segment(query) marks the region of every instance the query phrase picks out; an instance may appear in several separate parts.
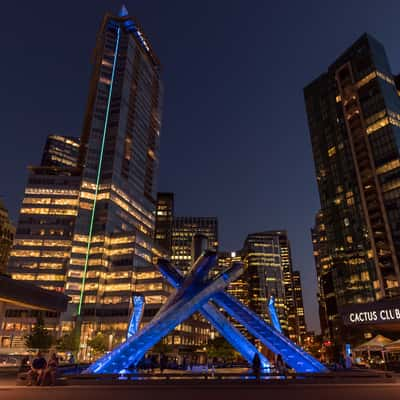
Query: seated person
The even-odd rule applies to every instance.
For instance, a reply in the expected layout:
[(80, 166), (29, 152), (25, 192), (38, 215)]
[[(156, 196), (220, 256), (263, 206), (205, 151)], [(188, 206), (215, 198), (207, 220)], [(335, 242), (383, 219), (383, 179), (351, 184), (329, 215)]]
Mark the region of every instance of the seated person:
[(38, 385), (41, 381), (42, 376), (47, 364), (40, 351), (38, 351), (38, 352), (32, 363), (31, 369), (28, 374), (28, 386), (32, 385), (32, 382), (35, 377), (36, 383)]
[(56, 375), (59, 362), (57, 356), (54, 352), (47, 363), (47, 367), (44, 372), (42, 377), (41, 384), (42, 385), (46, 384), (48, 378), (50, 378), (50, 383), (53, 387), (54, 386), (56, 382)]

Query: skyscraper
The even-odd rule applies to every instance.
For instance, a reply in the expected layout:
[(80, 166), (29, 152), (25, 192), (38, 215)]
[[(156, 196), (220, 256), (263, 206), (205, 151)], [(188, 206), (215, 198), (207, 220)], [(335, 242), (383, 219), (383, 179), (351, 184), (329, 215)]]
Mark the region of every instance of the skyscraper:
[(268, 232), (261, 232), (248, 235), (245, 241), (242, 253), (244, 262), (244, 267), (249, 289), (249, 304), (250, 308), (264, 319), (270, 321), (268, 306), (268, 301), (272, 295), (275, 299), (275, 305), (282, 328), (287, 332), (287, 312), (285, 302), (285, 292), (283, 276), (283, 270), (281, 262), (279, 236), (274, 233)]
[(192, 258), (192, 247), (193, 237), (197, 234), (201, 234), (208, 238), (208, 248), (213, 249), (218, 249), (218, 222), (216, 217), (175, 217), (174, 219), (172, 235), (172, 255), (171, 260), (182, 272), (186, 272), (194, 260)]
[[(203, 248), (218, 249), (218, 222), (216, 217), (175, 217), (173, 221), (172, 232), (172, 245), (171, 262), (184, 273), (188, 271), (190, 267), (195, 260), (195, 256), (199, 254)], [(187, 345), (206, 345), (209, 339), (211, 326), (200, 314), (196, 313), (185, 322), (188, 333), (185, 338)]]
[(315, 217), (315, 224), (311, 231), (312, 238), (314, 259), (315, 263), (318, 282), (318, 294), (319, 315), (321, 330), (321, 332), (325, 340), (329, 340), (333, 338), (334, 320), (339, 318), (333, 282), (333, 270), (331, 260), (328, 250), (325, 224), (323, 222), (323, 215), (320, 210)]
[[(248, 281), (246, 277), (246, 273), (242, 273), (244, 274), (230, 284), (227, 289), (227, 292), (233, 295), (245, 305), (248, 306), (250, 301), (249, 294), (249, 285)], [(226, 270), (232, 266), (234, 262), (242, 262), (242, 251), (237, 251), (233, 252), (218, 252), (218, 270), (222, 271)]]
[[(29, 167), (28, 177), (19, 217), (14, 244), (8, 267), (8, 271), (14, 279), (31, 281), (47, 289), (64, 292), (67, 269), (71, 253), (72, 236), (78, 207), (80, 180), (81, 180), (79, 171), (76, 167), (77, 157), (71, 157), (70, 146), (58, 146), (57, 143), (65, 143), (62, 136), (58, 136), (56, 141), (49, 137), (46, 142), (41, 165)], [(78, 143), (69, 139), (73, 144)], [(68, 160), (68, 164), (61, 161)], [(56, 155), (57, 159), (51, 157)]]
[(0, 199), (0, 273), (5, 273), (7, 265), (15, 233), (15, 228), (12, 224), (9, 218), (8, 212)]
[[(280, 231), (270, 231), (270, 233), (278, 236), (279, 240), (279, 248), (280, 258), (283, 275), (283, 282), (285, 295), (284, 295), (287, 317), (287, 334), (289, 338), (295, 342), (300, 343), (300, 323), (296, 305), (295, 280), (293, 272), (293, 267), (290, 243), (288, 236), (287, 231), (284, 230)], [(297, 294), (302, 300), (302, 295), (301, 286), (297, 290)], [(304, 318), (304, 309), (303, 311), (303, 320)]]
[(98, 34), (93, 60), (93, 68), (84, 122), (76, 164), (70, 160), (72, 147), (68, 145), (70, 138), (64, 138), (64, 147), (56, 146), (54, 136), (45, 149), (42, 165), (31, 169), (19, 222), (16, 246), (10, 268), (15, 278), (37, 280), (40, 285), (66, 292), (71, 298), (68, 311), (62, 316), (64, 331), (71, 329), (77, 316), (81, 322), (84, 338), (98, 331), (110, 333), (119, 340), (124, 338), (132, 306), (132, 294), (141, 294), (146, 297), (145, 320), (153, 316), (167, 297), (170, 289), (155, 268), (152, 259), (166, 253), (153, 245), (155, 218), (156, 190), (161, 112), (162, 86), (160, 80), (160, 64), (138, 22), (128, 14), (124, 6), (119, 15), (105, 14)]
[(46, 166), (61, 167), (59, 168), (68, 167), (77, 168), (78, 164), (78, 158), (80, 146), (78, 138), (56, 135), (49, 135), (47, 139), (43, 153), (41, 165)]
[(301, 279), (301, 275), (299, 271), (293, 271), (293, 278), (292, 276), (293, 284), (293, 289), (295, 304), (295, 313), (297, 320), (296, 326), (297, 328), (297, 335), (296, 342), (302, 344), (305, 336), (307, 332), (304, 309), (302, 290)]
[(305, 99), (321, 204), (321, 218), (326, 234), (326, 255), (324, 276), (329, 273), (335, 305), (327, 308), (327, 318), (333, 323), (333, 335), (340, 341), (343, 337), (337, 309), (350, 303), (364, 303), (399, 294), (400, 282), (399, 257), (400, 251), (400, 183), (399, 139), (400, 135), (400, 101), (384, 47), (370, 35), (364, 34), (332, 64), (327, 70), (304, 89)]
[(174, 217), (174, 193), (157, 193), (156, 217), (155, 226), (155, 242), (165, 249), (170, 257), (172, 252), (172, 232)]

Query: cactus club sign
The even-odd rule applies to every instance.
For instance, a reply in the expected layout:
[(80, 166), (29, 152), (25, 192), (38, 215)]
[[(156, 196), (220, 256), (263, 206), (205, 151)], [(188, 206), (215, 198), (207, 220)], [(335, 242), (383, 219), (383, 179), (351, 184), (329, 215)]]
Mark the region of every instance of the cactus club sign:
[(354, 305), (343, 308), (341, 313), (345, 325), (349, 326), (362, 325), (389, 324), (398, 323), (400, 324), (400, 299), (395, 301), (389, 301), (358, 305)]

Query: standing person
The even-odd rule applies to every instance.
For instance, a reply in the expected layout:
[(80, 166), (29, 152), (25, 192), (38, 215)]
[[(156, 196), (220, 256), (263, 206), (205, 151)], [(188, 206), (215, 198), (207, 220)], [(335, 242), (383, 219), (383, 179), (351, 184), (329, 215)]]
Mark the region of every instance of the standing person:
[(151, 368), (151, 372), (152, 374), (157, 366), (157, 359), (156, 355), (152, 355), (150, 361)]
[(185, 355), (183, 358), (182, 367), (182, 368), (185, 372), (187, 369), (187, 359)]
[(38, 351), (38, 352), (32, 363), (31, 369), (28, 374), (28, 386), (31, 386), (34, 379), (36, 384), (40, 384), (42, 377), (44, 371), (47, 365), (45, 358), (42, 355), (40, 351)]
[(164, 353), (161, 353), (160, 356), (160, 371), (162, 374), (165, 369), (166, 369), (167, 365), (167, 358)]
[(285, 375), (285, 370), (286, 370), (284, 361), (283, 360), (281, 354), (278, 354), (277, 357), (276, 362), (276, 366), (277, 372), (281, 375)]
[(69, 360), (68, 360), (70, 364), (74, 364), (75, 363), (75, 359), (73, 354), (71, 353), (69, 357)]
[(253, 373), (256, 377), (258, 380), (260, 377), (260, 373), (261, 361), (259, 356), (257, 352), (254, 356), (252, 363), (252, 367)]
[(151, 367), (151, 356), (148, 354), (145, 359), (145, 369), (147, 373), (150, 373)]
[(44, 372), (42, 378), (41, 385), (45, 385), (47, 381), (48, 378), (50, 378), (50, 383), (53, 387), (54, 386), (56, 382), (56, 378), (57, 370), (59, 363), (58, 357), (57, 357), (56, 353), (53, 353), (47, 363), (47, 367)]
[(347, 369), (351, 369), (353, 364), (353, 360), (351, 352), (350, 354), (347, 354), (345, 358), (345, 368)]

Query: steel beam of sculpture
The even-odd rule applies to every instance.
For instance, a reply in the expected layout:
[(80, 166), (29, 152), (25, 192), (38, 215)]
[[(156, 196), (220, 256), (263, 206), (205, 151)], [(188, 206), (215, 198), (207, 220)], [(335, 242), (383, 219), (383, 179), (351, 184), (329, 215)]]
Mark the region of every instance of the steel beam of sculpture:
[(275, 329), (281, 333), (282, 333), (282, 330), (278, 315), (275, 306), (275, 298), (272, 296), (271, 296), (268, 302), (268, 306), (269, 314), (272, 325)]
[(328, 372), (327, 368), (317, 360), (286, 337), (262, 319), (255, 313), (243, 305), (234, 297), (224, 292), (220, 292), (213, 295), (213, 300), (217, 305), (225, 310), (232, 317), (244, 326), (248, 331), (252, 335), (258, 339), (275, 354), (280, 354), (287, 365), (294, 369), (297, 372)]
[(160, 271), (176, 291), (149, 324), (129, 337), (126, 341), (91, 365), (86, 372), (91, 373), (118, 373), (136, 366), (148, 350), (177, 326), (198, 310), (243, 356), (251, 364), (255, 354), (259, 355), (263, 366), (269, 365), (266, 359), (218, 310), (212, 302), (223, 309), (273, 352), (280, 355), (287, 364), (298, 372), (325, 372), (326, 368), (311, 356), (292, 342), (233, 297), (224, 292), (227, 286), (243, 272), (241, 264), (235, 264), (229, 269), (213, 278), (209, 278), (209, 273), (216, 260), (216, 252), (206, 251), (196, 261), (185, 277), (165, 260), (160, 260), (158, 267)]
[(135, 296), (137, 295), (133, 296), (133, 309), (132, 313), (131, 318), (127, 332), (127, 339), (132, 336), (139, 330), (139, 326), (144, 312), (145, 302), (145, 300), (143, 296)]

